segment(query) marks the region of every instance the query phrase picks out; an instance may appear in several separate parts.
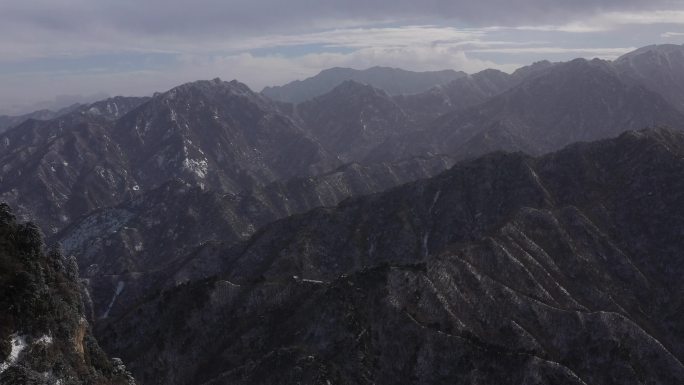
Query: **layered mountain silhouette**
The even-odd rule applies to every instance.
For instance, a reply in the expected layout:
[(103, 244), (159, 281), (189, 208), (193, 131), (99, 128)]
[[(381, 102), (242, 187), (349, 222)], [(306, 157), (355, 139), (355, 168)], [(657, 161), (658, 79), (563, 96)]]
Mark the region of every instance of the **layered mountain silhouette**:
[(345, 81), (353, 81), (373, 86), (384, 90), (391, 95), (410, 94), (422, 92), (440, 84), (444, 84), (467, 75), (463, 72), (450, 70), (427, 72), (414, 72), (395, 68), (381, 67), (373, 67), (366, 70), (359, 70), (338, 67), (325, 70), (313, 77), (289, 83), (283, 86), (273, 87), (265, 87), (261, 93), (272, 99), (284, 102), (299, 103), (327, 93)]
[(492, 97), (509, 89), (518, 82), (518, 76), (512, 75), (496, 70), (489, 69), (475, 74), (460, 78), (444, 85), (440, 85), (422, 93), (396, 96), (396, 102), (409, 112), (420, 122), (428, 123), (446, 113), (461, 110), (481, 103)]
[(497, 150), (522, 151), (532, 154), (541, 154), (558, 149), (575, 141), (589, 141), (616, 136), (626, 130), (663, 125), (673, 127), (683, 120), (684, 115), (661, 95), (622, 76), (612, 63), (599, 60), (576, 59), (570, 62), (556, 64), (527, 77), (519, 84), (473, 107), (444, 114), (432, 122), (426, 129), (389, 140), (373, 152), (373, 159), (395, 158), (412, 154), (430, 152), (451, 154), (457, 157), (471, 157)]
[(54, 111), (45, 109), (36, 111), (30, 113), (17, 116), (12, 116), (4, 115), (0, 116), (0, 133), (18, 125), (30, 119), (41, 120), (50, 120), (72, 111), (80, 107), (78, 104), (70, 107), (65, 108), (58, 111)]

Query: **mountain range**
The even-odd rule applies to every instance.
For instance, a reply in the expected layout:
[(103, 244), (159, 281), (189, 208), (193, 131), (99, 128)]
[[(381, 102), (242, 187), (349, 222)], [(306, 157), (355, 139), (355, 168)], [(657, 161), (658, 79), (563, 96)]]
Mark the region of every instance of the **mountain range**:
[(295, 81), (282, 86), (264, 88), (261, 93), (274, 100), (292, 103), (299, 103), (327, 93), (343, 82), (350, 80), (385, 90), (389, 94), (396, 95), (417, 93), (426, 91), (431, 88), (466, 76), (465, 72), (449, 70), (428, 72), (417, 72), (385, 67), (374, 67), (364, 70), (337, 67), (325, 70), (311, 78)]
[[(496, 153), (460, 164), (436, 177), (275, 222), (241, 244), (223, 247), (212, 246), (185, 265), (195, 264), (192, 280), (134, 304), (124, 315), (99, 324), (101, 340), (109, 351), (122, 356), (142, 383), (158, 381), (169, 383), (405, 383), (524, 383), (528, 382), (566, 384), (609, 383), (638, 384), (645, 380), (675, 385), (684, 375), (681, 315), (682, 263), (684, 136), (680, 131), (656, 130), (626, 133), (617, 139), (573, 146), (537, 159), (526, 155)], [(205, 268), (212, 257), (220, 268)]]
[(414, 72), (382, 67), (363, 70), (333, 68), (311, 78), (257, 92), (237, 81), (199, 80), (148, 97), (116, 97), (59, 111), (0, 118), (0, 206), (2, 307), (13, 311), (0, 317), (0, 381), (62, 383), (219, 384), (388, 384), (485, 383), (516, 384), (677, 384), (684, 375), (682, 289), (684, 134), (684, 45), (642, 47), (613, 61), (577, 59), (567, 62), (540, 61), (509, 74), (491, 69), (472, 74), (454, 71)]

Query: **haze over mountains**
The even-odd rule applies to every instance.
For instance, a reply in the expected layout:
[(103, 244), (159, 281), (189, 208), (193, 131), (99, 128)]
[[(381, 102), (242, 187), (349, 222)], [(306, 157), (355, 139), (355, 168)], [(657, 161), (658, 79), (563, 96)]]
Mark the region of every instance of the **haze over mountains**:
[(423, 92), (433, 87), (448, 83), (454, 80), (467, 76), (465, 72), (449, 70), (429, 72), (418, 72), (408, 71), (396, 68), (380, 67), (373, 67), (366, 70), (357, 70), (346, 68), (333, 68), (326, 70), (311, 78), (294, 81), (283, 86), (267, 87), (262, 90), (262, 94), (275, 100), (293, 103), (299, 103), (327, 93), (342, 83), (349, 80), (370, 85), (384, 90), (391, 95), (410, 94)]
[[(53, 349), (73, 350), (73, 329), (57, 332), (54, 319), (34, 328), (9, 318), (0, 325), (0, 382), (50, 373), (50, 381), (95, 378), (102, 383), (132, 382), (123, 364), (140, 384), (260, 384), (264, 383), (345, 384), (452, 383), (675, 384), (684, 377), (684, 348), (681, 294), (684, 178), (684, 45), (647, 46), (612, 61), (579, 59), (556, 63), (543, 60), (509, 74), (492, 69), (469, 75), (459, 71), (413, 72), (377, 66), (364, 71), (333, 68), (311, 78), (256, 92), (238, 81), (199, 80), (147, 97), (117, 97), (64, 110), (0, 119), (0, 195), (21, 221), (33, 221), (42, 231), (48, 244), (61, 246), (54, 263), (41, 254), (39, 237), (7, 250), (6, 262), (13, 270), (0, 272), (0, 283), (21, 280), (31, 292), (51, 293), (60, 281), (70, 289), (54, 297), (71, 305), (63, 317), (82, 323), (77, 341), (93, 341), (83, 368), (67, 359), (59, 371), (51, 355), (37, 361), (38, 348), (15, 350), (11, 343), (54, 335)], [(6, 234), (21, 232), (21, 226), (6, 209)], [(71, 255), (80, 275), (62, 266)], [(36, 278), (39, 269), (48, 269), (48, 278)], [(17, 249), (34, 257), (16, 259)]]

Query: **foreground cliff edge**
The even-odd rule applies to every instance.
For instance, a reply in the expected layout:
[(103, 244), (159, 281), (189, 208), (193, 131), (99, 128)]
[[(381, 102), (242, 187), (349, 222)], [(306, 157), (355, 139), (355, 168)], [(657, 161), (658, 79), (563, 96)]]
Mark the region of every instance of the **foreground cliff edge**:
[(37, 227), (31, 223), (18, 223), (7, 204), (0, 204), (0, 383), (4, 385), (45, 384), (96, 384), (129, 385), (136, 384), (119, 359), (109, 359), (98, 345), (83, 314), (83, 305), (79, 288), (78, 271), (75, 260), (65, 258), (57, 251), (45, 252), (42, 236)]

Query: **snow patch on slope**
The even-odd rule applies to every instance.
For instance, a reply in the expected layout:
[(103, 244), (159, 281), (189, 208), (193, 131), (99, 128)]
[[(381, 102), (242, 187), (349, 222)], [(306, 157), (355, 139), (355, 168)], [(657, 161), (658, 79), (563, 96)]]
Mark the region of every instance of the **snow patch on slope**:
[(208, 163), (206, 159), (198, 160), (185, 158), (183, 162), (183, 168), (193, 173), (203, 180), (206, 176), (208, 171)]
[(441, 190), (438, 190), (433, 198), (432, 202), (428, 211), (431, 214), (436, 204), (439, 199), (441, 192)]
[(10, 354), (6, 361), (0, 364), (0, 374), (6, 370), (17, 362), (22, 351), (27, 347), (26, 338), (25, 336), (21, 336), (17, 333), (12, 335), (11, 350)]
[(116, 300), (123, 290), (126, 284), (122, 281), (118, 281), (116, 289), (114, 295), (102, 317), (103, 318), (107, 318)]
[(53, 342), (53, 338), (52, 337), (47, 335), (44, 335), (38, 339), (34, 341), (34, 344), (50, 345)]

